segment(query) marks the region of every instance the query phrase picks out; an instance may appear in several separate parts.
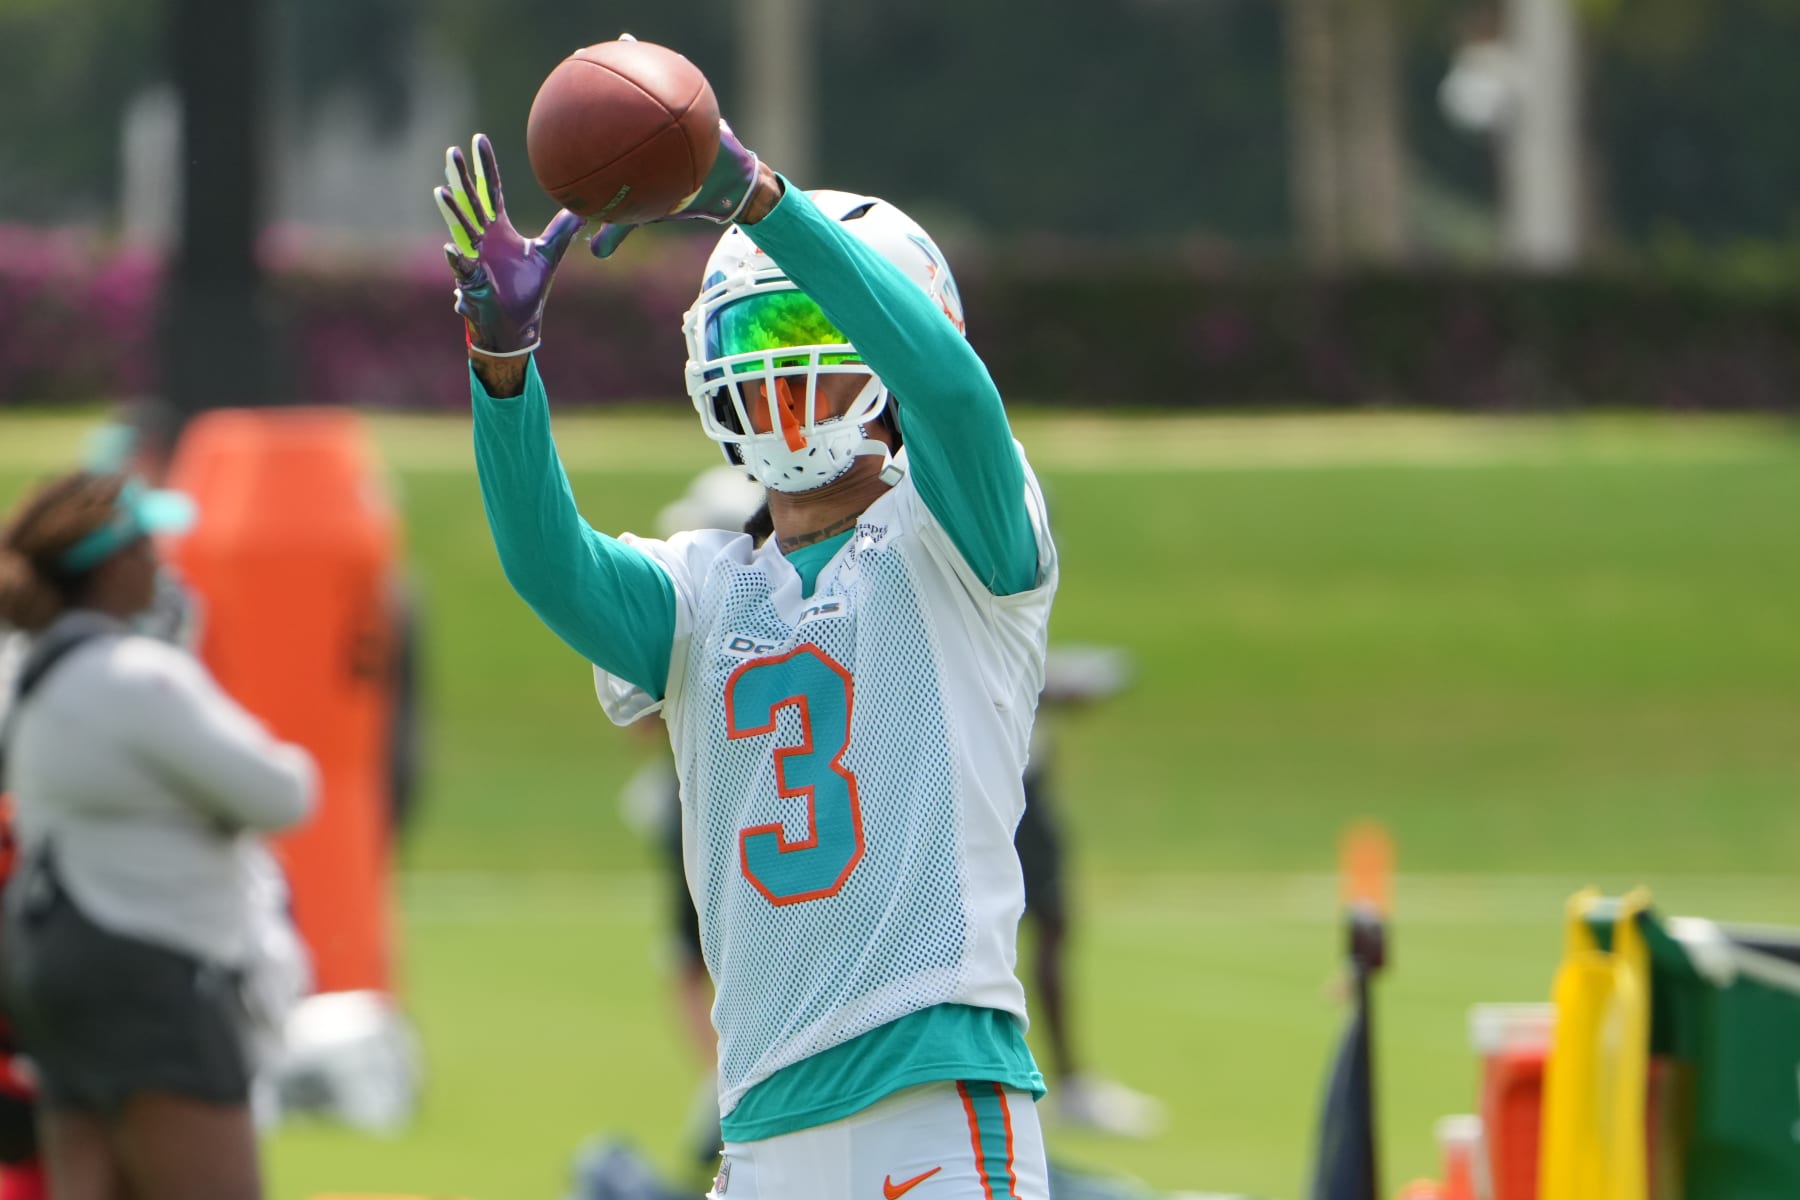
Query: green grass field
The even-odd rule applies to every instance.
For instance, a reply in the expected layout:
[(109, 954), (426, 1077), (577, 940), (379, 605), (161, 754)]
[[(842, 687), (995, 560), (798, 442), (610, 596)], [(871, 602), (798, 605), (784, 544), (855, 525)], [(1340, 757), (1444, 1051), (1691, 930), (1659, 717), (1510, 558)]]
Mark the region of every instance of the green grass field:
[[(1341, 1015), (1330, 994), (1339, 952), (1331, 868), (1339, 829), (1360, 816), (1388, 822), (1402, 856), (1392, 975), (1381, 984), (1378, 1037), (1389, 1189), (1433, 1167), (1432, 1120), (1475, 1102), (1464, 1015), (1474, 1001), (1544, 998), (1558, 949), (1561, 901), (1580, 884), (1650, 884), (1667, 910), (1800, 923), (1793, 854), (1800, 832), (1800, 444), (1795, 429), (1758, 421), (1605, 417), (1562, 423), (1430, 417), (1108, 418), (1025, 414), (1017, 425), (1049, 490), (1064, 569), (1053, 639), (1124, 645), (1141, 670), (1126, 696), (1063, 721), (1061, 791), (1082, 915), (1076, 992), (1091, 1064), (1169, 1101), (1172, 1129), (1144, 1146), (1052, 1134), (1052, 1151), (1074, 1162), (1123, 1169), (1161, 1186), (1302, 1196), (1320, 1085)], [(398, 486), (430, 621), (431, 781), (403, 879), (407, 999), (424, 1033), (432, 1078), (416, 1128), (385, 1142), (301, 1127), (271, 1141), (277, 1200), (341, 1191), (524, 1200), (557, 1196), (570, 1152), (589, 1133), (621, 1130), (667, 1160), (694, 1072), (667, 1006), (660, 879), (617, 815), (616, 792), (640, 753), (599, 714), (584, 665), (540, 627), (502, 582), (480, 511), (462, 422), (384, 417), (373, 424)], [(649, 528), (654, 514), (713, 453), (688, 419), (631, 413), (563, 420), (558, 431), (583, 508), (600, 528)], [(0, 498), (75, 453), (84, 423), (69, 418), (0, 416)]]

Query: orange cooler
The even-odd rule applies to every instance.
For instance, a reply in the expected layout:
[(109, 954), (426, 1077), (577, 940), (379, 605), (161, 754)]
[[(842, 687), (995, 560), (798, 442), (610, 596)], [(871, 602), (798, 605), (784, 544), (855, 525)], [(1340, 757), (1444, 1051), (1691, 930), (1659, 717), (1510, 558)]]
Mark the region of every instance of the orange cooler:
[(1547, 1004), (1488, 1004), (1475, 1006), (1470, 1015), (1471, 1038), (1483, 1062), (1480, 1113), (1493, 1200), (1535, 1200), (1538, 1190), (1539, 1146), (1545, 1068), (1554, 1024), (1554, 1006)]
[(193, 532), (172, 546), (172, 559), (201, 599), (201, 656), (225, 688), (281, 737), (308, 747), (319, 766), (320, 803), (313, 819), (275, 844), (292, 884), (296, 920), (312, 954), (318, 991), (393, 990), (387, 759), (392, 680), (393, 583), (398, 528), (368, 440), (355, 413), (330, 409), (217, 410), (197, 418), (183, 436), (167, 482), (193, 496), (200, 516)]
[(1483, 1159), (1484, 1134), (1482, 1120), (1477, 1116), (1459, 1114), (1442, 1118), (1437, 1123), (1435, 1130), (1442, 1158), (1442, 1179), (1438, 1200), (1492, 1200)]

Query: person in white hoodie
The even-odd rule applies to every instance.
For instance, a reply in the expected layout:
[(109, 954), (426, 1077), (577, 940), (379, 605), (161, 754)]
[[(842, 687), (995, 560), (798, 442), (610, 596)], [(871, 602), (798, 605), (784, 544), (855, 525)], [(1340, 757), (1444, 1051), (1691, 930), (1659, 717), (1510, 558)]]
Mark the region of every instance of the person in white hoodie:
[(253, 1120), (242, 975), (252, 956), (259, 835), (290, 827), (309, 815), (316, 773), (304, 749), (278, 741), (222, 691), (195, 657), (132, 629), (131, 621), (154, 603), (157, 564), (151, 534), (177, 532), (192, 520), (192, 507), (177, 493), (150, 491), (120, 475), (77, 472), (30, 492), (0, 531), (0, 622), (31, 635), (0, 745), (24, 863), (7, 891), (3, 957), (5, 1001), (40, 1080), (40, 1141), (57, 1200), (150, 1200), (182, 1196), (253, 1200), (262, 1194)]

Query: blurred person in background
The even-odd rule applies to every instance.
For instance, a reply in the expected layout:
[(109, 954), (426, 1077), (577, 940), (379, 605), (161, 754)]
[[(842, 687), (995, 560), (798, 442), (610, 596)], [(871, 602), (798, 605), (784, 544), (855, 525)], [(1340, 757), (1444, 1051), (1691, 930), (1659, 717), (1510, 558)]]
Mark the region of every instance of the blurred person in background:
[(1069, 991), (1069, 937), (1077, 915), (1077, 894), (1065, 884), (1066, 853), (1055, 774), (1058, 718), (1118, 693), (1128, 682), (1129, 664), (1123, 652), (1110, 647), (1050, 647), (1023, 784), (1026, 804), (1014, 839), (1025, 883), (1025, 920), (1034, 928), (1033, 999), (1041, 1011), (1054, 1086), (1047, 1101), (1052, 1116), (1063, 1125), (1126, 1138), (1152, 1138), (1164, 1128), (1165, 1114), (1161, 1102), (1087, 1068), (1074, 1028)]
[(151, 1200), (190, 1196), (251, 1200), (262, 1194), (250, 1099), (250, 1019), (241, 988), (254, 948), (264, 855), (256, 835), (292, 826), (311, 811), (315, 772), (303, 749), (278, 742), (222, 691), (194, 657), (132, 626), (156, 607), (158, 562), (150, 536), (182, 531), (193, 517), (185, 497), (146, 489), (123, 475), (77, 472), (49, 482), (25, 496), (0, 534), (0, 620), (30, 635), (0, 746), (17, 813), (20, 865), (6, 895), (4, 970), (8, 1008), (39, 1084), (39, 1137), (53, 1193), (60, 1200)]
[[(243, 847), (253, 919), (243, 990), (249, 1007), (253, 1106), (260, 1126), (274, 1123), (280, 1116), (281, 1069), (287, 1056), (287, 1020), (313, 986), (311, 956), (293, 920), (290, 880), (273, 852), (261, 839), (251, 839)], [(86, 441), (82, 469), (96, 475), (122, 474), (137, 488), (149, 487), (167, 465), (153, 449), (158, 443), (154, 411), (129, 407), (94, 431)], [(130, 619), (131, 630), (196, 655), (203, 630), (204, 603), (173, 563), (158, 556), (152, 605)], [(0, 692), (10, 696), (17, 674), (0, 663)], [(191, 496), (163, 502), (191, 507)], [(396, 737), (410, 734), (396, 723)], [(187, 519), (198, 521), (197, 507)]]
[[(417, 1099), (418, 1069), (415, 1037), (396, 1008), (383, 997), (360, 993), (316, 994), (311, 954), (295, 922), (291, 881), (271, 847), (256, 839), (245, 847), (253, 909), (251, 950), (243, 969), (243, 991), (251, 1017), (252, 1110), (263, 1128), (295, 1114), (326, 1116), (360, 1129), (391, 1133), (410, 1117)], [(388, 658), (392, 719), (386, 721), (389, 847), (397, 852), (415, 819), (422, 722), (419, 695), (420, 594), (407, 580), (395, 578), (390, 593), (393, 652)], [(154, 412), (129, 406), (87, 438), (83, 467), (93, 473), (122, 472), (144, 485), (165, 471)], [(151, 608), (133, 619), (132, 629), (198, 655), (208, 614), (205, 600), (166, 558), (156, 571), (156, 598)]]
[[(1049, 1184), (1036, 1100), (1045, 1086), (1025, 1038), (1025, 996), (1014, 970), (1024, 888), (1012, 842), (1058, 567), (1040, 496), (986, 367), (962, 334), (961, 304), (947, 264), (925, 230), (877, 198), (791, 188), (723, 127), (713, 172), (678, 213), (726, 225), (687, 323), (690, 392), (706, 433), (767, 490), (774, 534), (760, 546), (743, 534), (715, 530), (663, 540), (601, 536), (579, 514), (550, 435), (547, 397), (532, 360), (553, 272), (583, 220), (566, 211), (529, 242), (507, 220), (492, 145), (477, 135), (472, 160), (454, 147), (438, 202), (452, 230), (449, 257), (468, 334), (477, 463), (490, 526), (508, 579), (548, 626), (594, 665), (603, 708), (620, 725), (660, 712), (668, 725), (682, 787), (683, 851), (713, 983), (724, 1153), (714, 1193), (738, 1200), (837, 1200), (874, 1191), (937, 1200), (999, 1194), (1045, 1200)], [(605, 257), (630, 229), (605, 226), (590, 247)]]

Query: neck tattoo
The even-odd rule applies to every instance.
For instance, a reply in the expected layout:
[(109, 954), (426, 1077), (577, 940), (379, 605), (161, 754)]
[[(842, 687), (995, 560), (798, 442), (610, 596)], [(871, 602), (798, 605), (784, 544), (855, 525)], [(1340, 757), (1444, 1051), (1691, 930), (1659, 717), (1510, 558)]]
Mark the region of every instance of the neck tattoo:
[(819, 529), (791, 536), (777, 536), (777, 544), (784, 554), (827, 539), (853, 528), (859, 520), (861, 513), (848, 515)]

